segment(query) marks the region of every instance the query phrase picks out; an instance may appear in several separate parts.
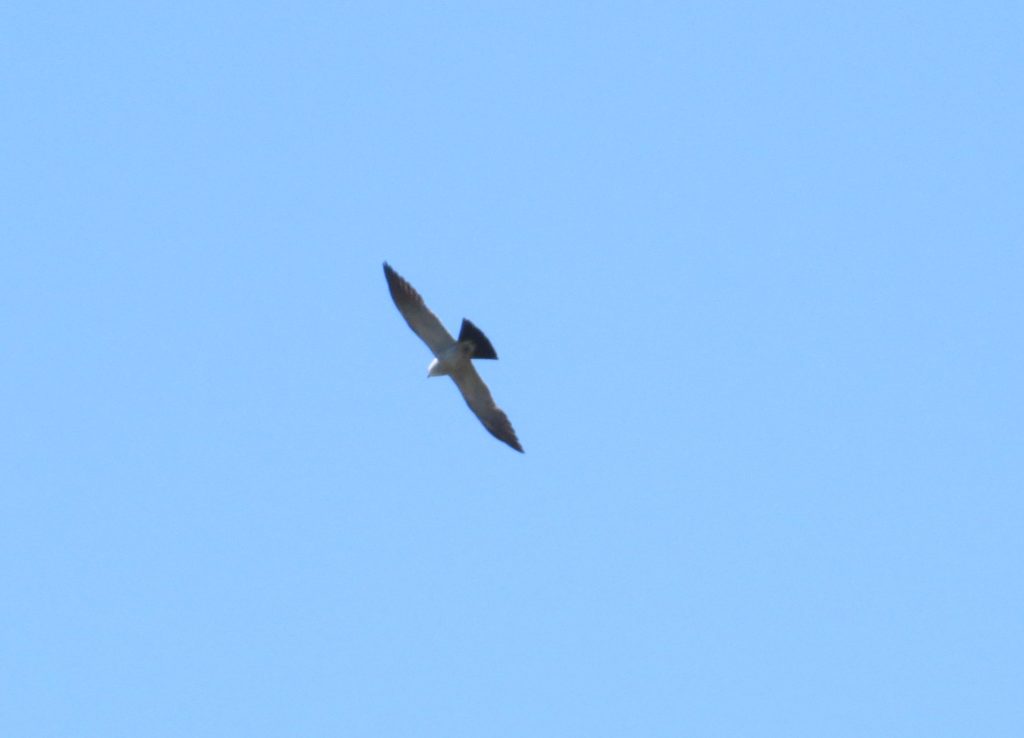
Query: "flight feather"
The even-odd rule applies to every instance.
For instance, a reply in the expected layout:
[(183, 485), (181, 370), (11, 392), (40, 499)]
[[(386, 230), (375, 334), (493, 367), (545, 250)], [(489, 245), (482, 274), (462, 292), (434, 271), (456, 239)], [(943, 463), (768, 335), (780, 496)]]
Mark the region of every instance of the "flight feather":
[(412, 286), (385, 262), (384, 270), (391, 295), (396, 306), (412, 330), (426, 343), (436, 357), (454, 343), (454, 339), (441, 322), (426, 306), (421, 296)]

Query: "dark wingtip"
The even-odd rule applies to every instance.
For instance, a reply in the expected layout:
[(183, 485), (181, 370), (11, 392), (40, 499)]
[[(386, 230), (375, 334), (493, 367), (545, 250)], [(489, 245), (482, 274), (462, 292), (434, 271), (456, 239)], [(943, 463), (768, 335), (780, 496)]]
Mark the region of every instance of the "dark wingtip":
[(511, 439), (506, 439), (505, 442), (512, 448), (520, 453), (526, 454), (520, 443), (513, 429)]
[(412, 289), (399, 274), (385, 261), (383, 267), (385, 277), (393, 296), (397, 297), (396, 289), (399, 293), (405, 289)]
[(474, 350), (471, 358), (476, 359), (498, 359), (497, 355), (492, 345), (489, 340), (480, 329), (467, 319), (463, 319), (458, 341), (470, 340), (473, 344)]
[(496, 438), (518, 452), (525, 454), (525, 452), (520, 443), (514, 431), (509, 427), (507, 433), (503, 432), (500, 434), (489, 428), (488, 429), (492, 434)]
[(391, 268), (389, 264), (385, 261), (383, 264), (383, 269), (386, 280), (393, 297), (396, 297), (396, 289), (399, 289), (401, 277)]

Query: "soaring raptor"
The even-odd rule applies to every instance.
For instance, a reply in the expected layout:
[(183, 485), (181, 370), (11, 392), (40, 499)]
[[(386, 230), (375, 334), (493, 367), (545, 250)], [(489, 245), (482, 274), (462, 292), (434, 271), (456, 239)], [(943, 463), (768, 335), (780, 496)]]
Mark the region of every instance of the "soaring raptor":
[(510, 422), (505, 414), (495, 403), (487, 387), (472, 364), (472, 359), (497, 359), (497, 355), (487, 337), (469, 320), (463, 319), (458, 339), (454, 339), (439, 320), (426, 306), (422, 298), (409, 283), (398, 274), (385, 262), (383, 267), (391, 295), (398, 309), (410, 327), (427, 345), (436, 357), (428, 368), (428, 377), (449, 375), (458, 387), (468, 405), (490, 433), (519, 452), (524, 453)]

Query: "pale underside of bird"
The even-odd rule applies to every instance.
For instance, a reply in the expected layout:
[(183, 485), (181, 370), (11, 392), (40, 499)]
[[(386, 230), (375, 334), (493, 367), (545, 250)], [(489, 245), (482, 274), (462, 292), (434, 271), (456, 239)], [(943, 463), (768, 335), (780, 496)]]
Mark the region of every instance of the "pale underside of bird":
[(488, 388), (477, 372), (472, 359), (498, 359), (488, 338), (467, 319), (463, 319), (458, 339), (453, 338), (440, 321), (427, 307), (418, 292), (385, 262), (383, 267), (391, 295), (398, 309), (410, 327), (427, 345), (435, 356), (428, 369), (428, 377), (448, 375), (452, 378), (469, 407), (492, 435), (522, 453), (523, 449), (507, 416), (495, 403)]

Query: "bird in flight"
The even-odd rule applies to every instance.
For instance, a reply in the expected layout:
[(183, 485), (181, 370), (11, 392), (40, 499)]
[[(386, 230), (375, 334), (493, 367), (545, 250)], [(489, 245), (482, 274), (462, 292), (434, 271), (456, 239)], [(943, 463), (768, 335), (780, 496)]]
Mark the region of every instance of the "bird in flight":
[(475, 369), (471, 359), (498, 359), (494, 349), (487, 337), (469, 320), (463, 319), (458, 339), (454, 339), (439, 320), (429, 309), (414, 288), (385, 262), (383, 267), (391, 295), (398, 309), (410, 327), (427, 345), (435, 356), (428, 369), (428, 377), (448, 375), (452, 378), (469, 407), (491, 434), (522, 454), (523, 449), (507, 416), (495, 403), (488, 388)]

